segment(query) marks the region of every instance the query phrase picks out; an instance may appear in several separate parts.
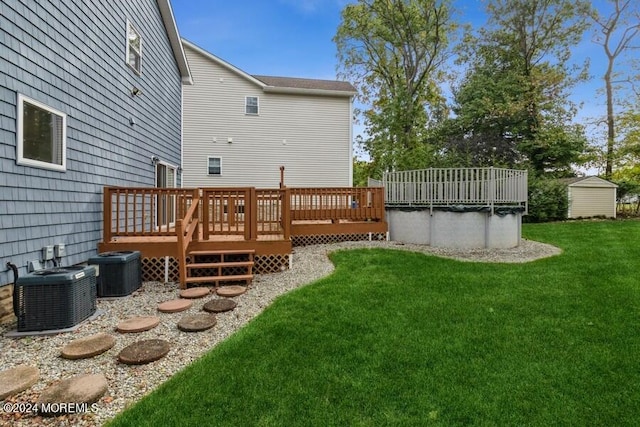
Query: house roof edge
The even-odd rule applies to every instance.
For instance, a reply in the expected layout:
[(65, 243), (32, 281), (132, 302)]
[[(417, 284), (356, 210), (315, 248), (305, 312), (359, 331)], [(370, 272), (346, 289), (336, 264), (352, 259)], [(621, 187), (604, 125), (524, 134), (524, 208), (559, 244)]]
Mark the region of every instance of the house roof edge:
[(216, 56), (184, 38), (181, 38), (182, 45), (190, 48), (214, 62), (220, 65), (236, 74), (257, 85), (263, 88), (267, 85), (256, 78), (237, 67)]
[(171, 5), (169, 0), (157, 0), (157, 4), (159, 8), (161, 15), (176, 62), (181, 75), (182, 84), (189, 85), (193, 84), (193, 81), (190, 69), (184, 51)]

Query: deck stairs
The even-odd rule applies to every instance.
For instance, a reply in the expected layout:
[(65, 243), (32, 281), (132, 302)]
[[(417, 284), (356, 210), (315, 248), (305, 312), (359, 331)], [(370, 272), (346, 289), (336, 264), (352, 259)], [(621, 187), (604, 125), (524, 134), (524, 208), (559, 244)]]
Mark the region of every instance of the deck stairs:
[(255, 250), (245, 249), (240, 250), (195, 250), (187, 252), (187, 264), (186, 262), (187, 275), (185, 282), (187, 287), (199, 284), (214, 284), (217, 289), (220, 284), (225, 284), (228, 282), (244, 282), (248, 287), (253, 279), (253, 271)]

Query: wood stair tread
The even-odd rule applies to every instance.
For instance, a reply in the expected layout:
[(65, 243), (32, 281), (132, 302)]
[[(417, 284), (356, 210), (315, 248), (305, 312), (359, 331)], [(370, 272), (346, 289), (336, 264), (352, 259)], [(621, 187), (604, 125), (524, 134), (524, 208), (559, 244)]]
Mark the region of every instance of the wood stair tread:
[(251, 280), (254, 278), (253, 274), (248, 274), (244, 275), (237, 275), (215, 276), (187, 277), (185, 281), (187, 283), (211, 282), (230, 281), (247, 280)]
[(208, 250), (190, 251), (187, 255), (195, 256), (218, 255), (251, 255), (255, 254), (255, 250), (251, 249), (239, 249), (235, 250)]
[(195, 263), (190, 263), (186, 264), (187, 268), (200, 268), (233, 267), (253, 267), (256, 263), (253, 261), (226, 261), (224, 262), (217, 262)]

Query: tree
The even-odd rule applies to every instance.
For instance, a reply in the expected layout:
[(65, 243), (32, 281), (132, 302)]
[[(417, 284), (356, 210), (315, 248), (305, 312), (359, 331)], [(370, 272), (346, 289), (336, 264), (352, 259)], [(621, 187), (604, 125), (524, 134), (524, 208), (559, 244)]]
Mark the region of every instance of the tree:
[(625, 83), (633, 85), (633, 81), (628, 78), (620, 77), (616, 70), (616, 61), (623, 55), (632, 49), (640, 48), (640, 45), (634, 43), (636, 37), (640, 32), (640, 8), (636, 0), (610, 0), (613, 6), (613, 11), (607, 16), (602, 16), (596, 9), (590, 14), (599, 32), (593, 42), (603, 47), (607, 60), (607, 67), (603, 77), (605, 82), (606, 104), (607, 143), (605, 153), (605, 177), (611, 179), (615, 157), (616, 130), (615, 100), (616, 83)]
[(475, 150), (479, 161), (515, 165), (528, 164), (535, 173), (555, 172), (560, 175), (570, 172), (570, 166), (579, 156), (586, 143), (582, 128), (571, 124), (576, 108), (567, 101), (567, 90), (578, 81), (586, 78), (586, 64), (582, 69), (570, 66), (571, 48), (578, 43), (587, 26), (585, 18), (590, 3), (580, 0), (491, 0), (487, 6), (489, 21), (485, 28), (480, 29), (477, 36), (468, 37), (467, 50), (460, 58), (469, 61), (469, 69), (462, 83), (454, 92), (454, 111), (457, 117), (449, 125), (449, 147), (455, 147), (470, 141), (477, 142)]
[(342, 19), (334, 39), (337, 46), (341, 77), (350, 80), (358, 90), (358, 100), (368, 107), (364, 114), (364, 121), (367, 137), (363, 144), (372, 161), (372, 169), (378, 176), (383, 171), (417, 166), (424, 167), (433, 150), (424, 143), (428, 122), (443, 114), (444, 99), (441, 94), (438, 83), (442, 76), (442, 67), (451, 55), (449, 44), (457, 25), (451, 20), (451, 11), (448, 0), (360, 0), (355, 3), (346, 6), (342, 12)]
[[(640, 109), (626, 111), (618, 116), (618, 120), (623, 137), (621, 141), (615, 163), (616, 167), (612, 177), (618, 180), (632, 181), (640, 184)], [(640, 96), (637, 102), (637, 108), (640, 107)]]

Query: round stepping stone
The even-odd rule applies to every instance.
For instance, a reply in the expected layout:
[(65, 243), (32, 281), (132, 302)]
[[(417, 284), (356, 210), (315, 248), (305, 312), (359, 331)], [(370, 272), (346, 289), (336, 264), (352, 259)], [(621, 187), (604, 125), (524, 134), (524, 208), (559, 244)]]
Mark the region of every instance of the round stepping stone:
[(191, 288), (185, 289), (180, 291), (180, 297), (182, 298), (193, 299), (201, 298), (210, 294), (210, 289), (206, 287), (193, 287), (195, 288)]
[(116, 341), (114, 337), (105, 333), (100, 333), (87, 337), (74, 340), (65, 346), (61, 351), (61, 355), (63, 358), (75, 360), (93, 357), (103, 353), (113, 347)]
[(151, 329), (157, 326), (160, 322), (159, 317), (153, 316), (140, 316), (136, 317), (130, 318), (119, 323), (116, 328), (119, 332), (124, 333), (134, 333), (146, 331)]
[(100, 374), (84, 374), (60, 381), (44, 390), (37, 401), (38, 405), (38, 409), (47, 409), (52, 412), (38, 412), (48, 416), (77, 411), (79, 406), (84, 403), (89, 404), (96, 402), (104, 395), (108, 388), (108, 384), (104, 375)]
[(174, 299), (176, 300), (171, 300), (158, 304), (158, 311), (166, 313), (173, 313), (183, 311), (189, 309), (193, 304), (191, 300), (185, 299)]
[(215, 326), (217, 321), (215, 315), (205, 313), (196, 314), (188, 315), (182, 318), (177, 325), (180, 330), (187, 332), (197, 332), (206, 330), (211, 328)]
[(35, 384), (39, 378), (39, 369), (35, 367), (26, 365), (19, 365), (17, 366), (6, 370), (0, 371), (0, 400), (2, 400), (9, 396), (17, 394), (25, 390)]
[(158, 360), (167, 355), (170, 349), (170, 345), (167, 341), (156, 339), (149, 339), (136, 342), (124, 348), (118, 355), (118, 360), (122, 363), (130, 365), (137, 365), (149, 363)]
[(220, 313), (232, 310), (237, 306), (237, 303), (233, 300), (225, 298), (221, 298), (219, 299), (215, 299), (211, 300), (204, 304), (203, 309), (208, 312), (216, 313)]
[(245, 293), (247, 289), (245, 286), (233, 285), (229, 285), (231, 286), (223, 286), (217, 289), (216, 293), (220, 296), (227, 297), (233, 297), (241, 295)]

